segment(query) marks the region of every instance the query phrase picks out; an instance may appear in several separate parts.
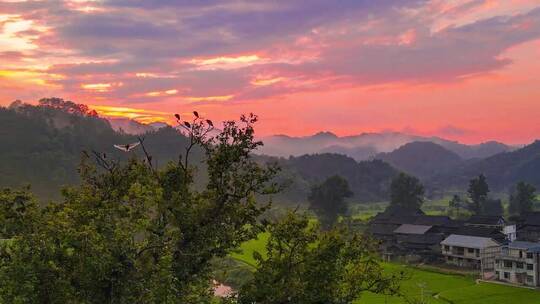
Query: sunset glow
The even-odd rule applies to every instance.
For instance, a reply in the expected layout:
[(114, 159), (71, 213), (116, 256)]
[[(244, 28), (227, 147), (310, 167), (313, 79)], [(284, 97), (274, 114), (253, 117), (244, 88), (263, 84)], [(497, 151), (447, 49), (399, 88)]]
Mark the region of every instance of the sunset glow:
[(173, 113), (197, 110), (216, 121), (237, 118), (240, 114), (252, 112), (260, 115), (257, 135), (286, 134), (300, 136), (325, 131), (348, 135), (370, 132), (396, 131), (431, 136), (439, 136), (468, 143), (496, 140), (514, 144), (527, 143), (540, 137), (540, 0), (460, 0), (324, 1), (262, 2), (206, 1), (189, 3), (182, 1), (4, 1), (0, 0), (0, 105), (6, 106), (16, 99), (35, 104), (40, 98), (55, 96), (91, 105), (103, 116), (131, 118), (143, 122), (170, 121)]

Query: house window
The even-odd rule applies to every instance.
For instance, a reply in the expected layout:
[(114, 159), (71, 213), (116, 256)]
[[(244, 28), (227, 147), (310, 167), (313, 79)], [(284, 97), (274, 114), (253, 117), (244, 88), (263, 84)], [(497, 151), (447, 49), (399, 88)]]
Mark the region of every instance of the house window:
[(500, 277), (500, 275), (499, 271), (496, 271), (495, 274), (497, 279), (501, 278)]
[(523, 258), (523, 253), (520, 249), (519, 253), (519, 257), (522, 258)]
[(448, 261), (453, 261), (453, 257), (452, 256), (448, 256)]
[(457, 247), (457, 255), (464, 255), (464, 248), (462, 247)]
[(480, 257), (480, 250), (478, 249), (475, 250), (476, 256), (476, 257)]
[(504, 267), (507, 268), (512, 268), (512, 261), (504, 260)]
[(445, 251), (449, 251), (450, 250), (450, 246), (446, 245), (444, 245), (444, 249)]
[(527, 270), (534, 270), (534, 265), (532, 264), (527, 264)]
[(510, 277), (510, 273), (506, 272), (504, 272), (504, 279), (509, 279)]
[(532, 283), (534, 282), (534, 277), (529, 275), (527, 277), (527, 282)]
[(474, 253), (474, 249), (472, 248), (468, 248), (467, 252), (468, 250), (468, 253)]
[(527, 253), (526, 257), (527, 255), (527, 259), (532, 259), (533, 257), (533, 253)]
[(516, 262), (516, 268), (523, 269), (524, 267), (524, 263), (522, 262)]

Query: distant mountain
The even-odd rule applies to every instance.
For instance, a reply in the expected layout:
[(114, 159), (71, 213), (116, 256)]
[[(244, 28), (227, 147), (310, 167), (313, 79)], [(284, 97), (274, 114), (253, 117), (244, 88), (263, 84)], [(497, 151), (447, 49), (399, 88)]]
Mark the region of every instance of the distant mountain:
[(107, 118), (111, 126), (115, 131), (122, 132), (127, 134), (138, 135), (157, 130), (164, 127), (169, 126), (165, 123), (157, 122), (148, 124), (144, 124), (131, 119), (125, 118)]
[(345, 154), (359, 161), (369, 159), (380, 153), (386, 152), (390, 152), (406, 144), (413, 142), (433, 142), (458, 155), (463, 159), (480, 158), (485, 158), (503, 152), (511, 151), (512, 147), (496, 142), (489, 142), (477, 145), (467, 145), (452, 141), (436, 137), (425, 137), (395, 132), (371, 133), (364, 133), (359, 135), (339, 137), (332, 133), (328, 132), (321, 132), (311, 136), (297, 137), (293, 137), (282, 135), (271, 136), (263, 138), (265, 146), (259, 150), (259, 153), (268, 155), (284, 157), (318, 153), (334, 153)]
[(486, 158), (500, 153), (507, 152), (514, 150), (515, 148), (496, 141), (490, 141), (483, 143), (475, 145), (467, 145), (452, 141), (437, 138), (433, 138), (432, 141), (433, 142), (440, 145), (448, 150), (453, 152), (460, 156), (461, 158), (465, 159), (482, 158)]
[(461, 188), (465, 188), (469, 180), (480, 174), (486, 175), (489, 184), (492, 190), (497, 191), (506, 191), (518, 182), (523, 181), (530, 183), (540, 189), (540, 140), (535, 142), (520, 149), (514, 151), (502, 153), (483, 159), (475, 159), (467, 161), (458, 166), (452, 170), (439, 174), (432, 179), (430, 183), (442, 188), (456, 187)]
[(388, 153), (380, 153), (375, 158), (380, 159), (405, 172), (423, 179), (425, 179), (437, 174), (451, 170), (463, 162), (462, 158), (457, 154), (444, 148), (440, 145), (430, 142), (413, 142), (404, 145), (393, 151)]

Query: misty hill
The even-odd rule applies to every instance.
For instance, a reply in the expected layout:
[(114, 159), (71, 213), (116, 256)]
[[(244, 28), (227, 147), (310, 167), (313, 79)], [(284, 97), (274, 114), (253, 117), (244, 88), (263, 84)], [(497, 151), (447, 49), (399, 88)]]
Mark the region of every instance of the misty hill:
[(495, 191), (506, 191), (520, 181), (524, 181), (540, 187), (540, 140), (535, 142), (520, 149), (510, 152), (501, 153), (481, 160), (471, 160), (463, 163), (459, 166), (450, 171), (438, 175), (431, 180), (431, 184), (442, 185), (445, 187), (453, 187), (464, 188), (470, 179), (482, 173), (486, 175), (490, 186)]
[(403, 171), (420, 178), (425, 179), (437, 174), (449, 171), (459, 165), (462, 161), (461, 157), (457, 154), (448, 150), (441, 146), (432, 142), (413, 142), (404, 145), (391, 152), (378, 154), (376, 158), (384, 161)]
[(358, 162), (351, 158), (343, 155), (326, 153), (322, 154), (305, 155), (297, 157), (291, 157), (287, 159), (280, 159), (279, 163), (283, 170), (283, 175), (289, 177), (292, 182), (287, 191), (289, 197), (302, 198), (305, 200), (310, 190), (310, 186), (322, 182), (327, 178), (334, 175), (339, 175), (345, 178), (349, 183), (351, 189), (354, 193), (353, 201), (360, 202), (365, 202), (382, 201), (388, 199), (388, 191), (391, 181), (399, 172), (387, 163), (379, 160), (364, 161)]
[(489, 142), (477, 145), (467, 145), (452, 141), (436, 137), (425, 137), (395, 132), (371, 133), (364, 133), (359, 135), (339, 137), (330, 132), (321, 132), (312, 136), (294, 137), (283, 135), (270, 136), (263, 139), (266, 145), (258, 151), (262, 154), (282, 157), (299, 156), (304, 154), (325, 153), (337, 153), (347, 155), (359, 161), (369, 159), (380, 153), (390, 152), (408, 143), (415, 142), (433, 142), (458, 155), (463, 159), (480, 158), (485, 158), (503, 152), (512, 151), (512, 147), (496, 142)]
[(144, 124), (131, 119), (125, 118), (107, 118), (111, 126), (115, 131), (122, 132), (127, 134), (138, 135), (157, 130), (168, 125), (164, 123), (159, 123), (159, 122), (148, 124)]

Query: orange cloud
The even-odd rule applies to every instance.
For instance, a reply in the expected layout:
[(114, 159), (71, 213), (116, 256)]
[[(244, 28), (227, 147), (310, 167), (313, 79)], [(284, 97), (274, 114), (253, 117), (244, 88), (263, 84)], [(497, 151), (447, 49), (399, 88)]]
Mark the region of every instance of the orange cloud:
[(91, 84), (82, 84), (81, 87), (85, 90), (97, 92), (103, 93), (101, 92), (107, 92), (111, 91), (114, 87), (118, 87), (124, 85), (121, 83), (95, 83)]
[(196, 65), (198, 69), (235, 69), (266, 61), (266, 59), (262, 58), (257, 55), (253, 54), (254, 55), (245, 55), (234, 57), (223, 56), (210, 58), (197, 58), (189, 60), (188, 63)]
[(231, 99), (235, 96), (233, 95), (224, 95), (220, 96), (212, 96), (194, 97), (186, 97), (185, 99), (189, 101), (199, 102), (202, 101), (226, 101)]
[(171, 121), (172, 119), (170, 113), (158, 111), (140, 109), (128, 107), (102, 106), (96, 105), (90, 105), (89, 107), (95, 110), (101, 116), (109, 118), (126, 118), (135, 120), (142, 123), (163, 122)]

